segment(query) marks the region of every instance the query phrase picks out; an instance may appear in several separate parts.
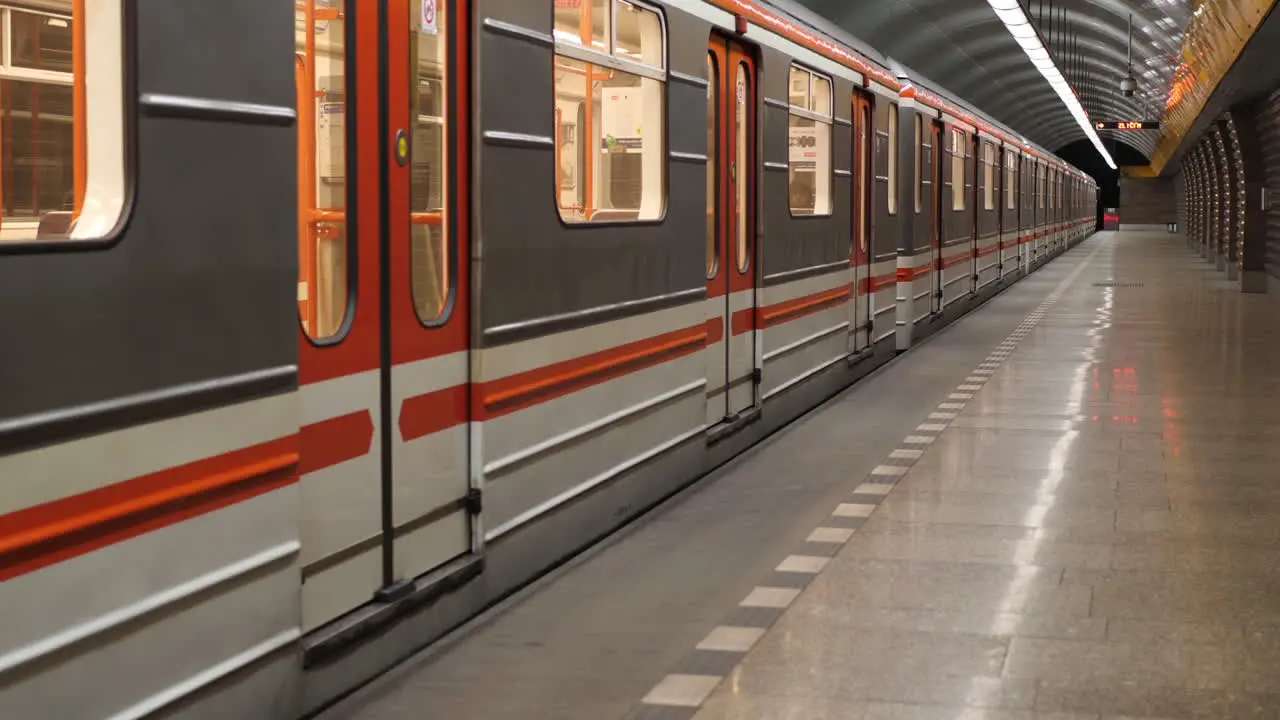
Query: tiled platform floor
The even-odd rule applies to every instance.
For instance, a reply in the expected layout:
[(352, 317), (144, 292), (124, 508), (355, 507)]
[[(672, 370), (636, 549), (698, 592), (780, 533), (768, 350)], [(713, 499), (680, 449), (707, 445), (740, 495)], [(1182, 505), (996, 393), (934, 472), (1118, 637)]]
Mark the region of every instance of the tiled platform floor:
[(1185, 246), (1178, 235), (1125, 233), (1090, 240), (1097, 253), (829, 563), (706, 700), (698, 720), (1067, 720), (1280, 718), (1280, 305), (1271, 297), (1241, 294)]
[[(1106, 232), (1060, 258), (793, 426), (507, 603), (324, 713), (324, 720), (513, 719), (828, 720), (1083, 720), (1280, 718), (1280, 306), (1274, 298), (1242, 295), (1173, 235)], [(1106, 282), (1141, 283), (1140, 287), (1099, 287)]]

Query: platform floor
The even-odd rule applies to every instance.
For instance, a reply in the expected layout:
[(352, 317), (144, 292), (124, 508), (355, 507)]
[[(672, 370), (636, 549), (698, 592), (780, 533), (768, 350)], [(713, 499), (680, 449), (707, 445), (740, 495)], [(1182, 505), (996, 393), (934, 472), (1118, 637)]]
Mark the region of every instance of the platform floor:
[(683, 494), (329, 711), (324, 720), (579, 718), (869, 720), (1067, 720), (1280, 718), (1280, 332), (1280, 305), (1266, 296), (1242, 295), (1174, 235), (1126, 232), (1100, 234)]

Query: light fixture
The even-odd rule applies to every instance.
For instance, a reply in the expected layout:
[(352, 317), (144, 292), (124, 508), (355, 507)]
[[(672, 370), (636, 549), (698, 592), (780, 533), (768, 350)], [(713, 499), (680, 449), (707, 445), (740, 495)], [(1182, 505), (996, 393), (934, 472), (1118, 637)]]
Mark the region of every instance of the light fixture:
[(1083, 108), (1074, 90), (1063, 76), (1052, 57), (1044, 46), (1040, 34), (1031, 23), (1019, 0), (987, 0), (992, 9), (1027, 56), (1061, 99), (1064, 105), (1111, 169), (1117, 169), (1115, 162), (1105, 148)]

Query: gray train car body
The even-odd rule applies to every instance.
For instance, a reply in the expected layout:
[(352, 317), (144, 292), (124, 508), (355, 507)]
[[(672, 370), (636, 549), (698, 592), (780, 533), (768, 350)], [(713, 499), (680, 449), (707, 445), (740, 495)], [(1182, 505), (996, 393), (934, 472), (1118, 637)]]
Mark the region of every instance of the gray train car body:
[[(446, 127), (448, 167), (427, 172), (413, 161), (431, 137), (401, 135), (392, 112), (418, 106), (386, 89), (415, 71), (386, 58), (435, 48), (405, 0), (347, 4), (348, 15), (302, 16), (281, 3), (124, 3), (124, 143), (130, 199), (114, 233), (95, 242), (0, 243), (0, 335), (11, 350), (0, 364), (0, 609), (0, 697), (13, 717), (299, 717), (322, 708), (793, 420), (1092, 232), (1096, 194), (1088, 178), (834, 28), (763, 3), (681, 0), (612, 3), (632, 23), (616, 35), (635, 52), (587, 47), (558, 32), (551, 0), (447, 0), (439, 39), (457, 61), (444, 70), (446, 110), (422, 123)], [(312, 118), (301, 110), (290, 32), (322, 26), (345, 69), (342, 209), (339, 248), (347, 290), (327, 339), (313, 340), (300, 328), (299, 259), (301, 143)], [(408, 265), (426, 258), (422, 238), (445, 237), (438, 319), (424, 315)], [(564, 89), (584, 64), (617, 80), (607, 101)], [(1045, 211), (1037, 173), (1050, 166), (1071, 179), (1068, 205)], [(429, 175), (441, 200), (423, 210), (408, 187)], [(627, 121), (645, 125), (635, 138), (617, 137)]]

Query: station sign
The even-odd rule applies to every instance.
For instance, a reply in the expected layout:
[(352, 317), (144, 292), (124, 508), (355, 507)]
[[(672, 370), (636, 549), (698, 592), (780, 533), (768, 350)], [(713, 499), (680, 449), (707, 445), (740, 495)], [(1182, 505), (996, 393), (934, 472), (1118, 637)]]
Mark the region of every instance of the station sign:
[(1103, 130), (1160, 130), (1160, 121), (1100, 121), (1095, 123), (1096, 129)]

